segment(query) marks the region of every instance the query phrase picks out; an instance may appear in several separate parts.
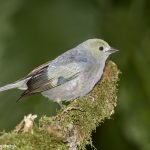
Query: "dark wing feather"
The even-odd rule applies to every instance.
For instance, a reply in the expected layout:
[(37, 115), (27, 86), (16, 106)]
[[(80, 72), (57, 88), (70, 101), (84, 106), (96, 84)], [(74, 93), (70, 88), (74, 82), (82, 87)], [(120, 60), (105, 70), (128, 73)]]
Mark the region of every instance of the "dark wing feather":
[[(49, 72), (51, 72), (51, 75), (48, 75), (48, 70), (49, 65), (46, 65), (37, 69), (33, 72), (33, 70), (29, 75), (32, 77), (28, 80), (27, 85), (28, 89), (24, 91), (21, 95), (21, 97), (16, 101), (19, 101), (22, 97), (34, 94), (35, 93), (42, 92), (50, 89), (65, 83), (77, 77), (79, 73), (79, 66), (73, 63), (71, 63), (69, 64), (64, 66), (62, 65), (58, 66), (55, 68), (52, 67), (52, 68)], [(73, 67), (71, 67), (72, 65), (74, 66), (74, 69), (72, 69)]]
[(29, 77), (39, 73), (39, 72), (45, 70), (43, 69), (47, 68), (51, 61), (48, 62), (43, 64), (37, 67), (28, 74), (27, 77)]
[(40, 66), (36, 68), (26, 76), (28, 77), (26, 78), (31, 77), (26, 84), (27, 84), (28, 89), (24, 91), (21, 95), (17, 100), (18, 102), (22, 97), (32, 95), (34, 90), (38, 88), (42, 84), (45, 82), (46, 82), (47, 77), (46, 76), (47, 69), (48, 67), (48, 63), (45, 64)]

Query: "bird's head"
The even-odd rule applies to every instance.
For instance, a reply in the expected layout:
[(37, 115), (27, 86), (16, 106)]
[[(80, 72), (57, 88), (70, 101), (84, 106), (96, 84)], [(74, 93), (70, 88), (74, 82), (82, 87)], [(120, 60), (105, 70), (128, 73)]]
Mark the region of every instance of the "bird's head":
[(117, 52), (119, 50), (113, 49), (115, 48), (110, 47), (108, 43), (101, 39), (90, 39), (82, 43), (82, 45), (84, 48), (85, 49), (89, 51), (94, 57), (98, 59), (102, 58), (106, 58), (106, 60), (108, 56), (113, 53)]

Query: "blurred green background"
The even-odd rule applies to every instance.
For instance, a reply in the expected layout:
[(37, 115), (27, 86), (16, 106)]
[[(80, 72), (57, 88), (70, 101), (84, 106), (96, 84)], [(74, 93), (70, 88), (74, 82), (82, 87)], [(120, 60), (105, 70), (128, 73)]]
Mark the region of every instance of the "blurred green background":
[[(24, 76), (35, 67), (54, 58), (63, 52), (75, 46), (86, 39), (98, 37), (105, 40), (114, 47), (120, 50), (120, 51), (109, 58), (117, 63), (122, 72), (121, 79), (119, 83), (118, 102), (115, 115), (100, 126), (93, 135), (93, 143), (97, 149), (106, 150), (112, 149), (119, 150), (150, 150), (150, 1), (148, 0), (58, 0), (0, 0), (0, 86), (16, 80)], [(18, 103), (15, 102), (21, 92), (17, 90), (13, 90), (1, 93), (0, 94), (0, 131), (13, 129), (16, 124), (20, 122), (24, 115), (31, 113), (40, 115), (54, 115), (59, 107), (54, 103), (49, 101), (40, 95), (35, 95), (24, 99)]]

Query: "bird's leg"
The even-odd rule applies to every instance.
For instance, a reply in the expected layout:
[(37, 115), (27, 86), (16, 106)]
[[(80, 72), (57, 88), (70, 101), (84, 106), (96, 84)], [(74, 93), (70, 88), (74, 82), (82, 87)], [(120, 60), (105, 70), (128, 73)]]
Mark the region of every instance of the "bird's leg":
[(65, 108), (65, 105), (63, 105), (63, 101), (61, 99), (57, 99), (56, 101), (59, 105), (62, 110)]
[(66, 107), (65, 106), (62, 102), (62, 101), (58, 103), (62, 110)]

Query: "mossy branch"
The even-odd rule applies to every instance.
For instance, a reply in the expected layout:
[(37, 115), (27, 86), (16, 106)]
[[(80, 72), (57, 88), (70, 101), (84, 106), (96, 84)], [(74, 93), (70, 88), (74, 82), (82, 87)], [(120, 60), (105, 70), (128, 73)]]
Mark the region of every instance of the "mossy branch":
[(34, 149), (39, 150), (43, 149), (44, 150), (50, 149), (51, 150), (65, 150), (70, 149), (68, 150), (85, 149), (86, 144), (91, 144), (91, 137), (92, 131), (96, 129), (97, 126), (103, 122), (105, 118), (109, 119), (114, 112), (114, 109), (117, 104), (117, 95), (116, 97), (117, 89), (117, 83), (118, 79), (119, 71), (117, 67), (113, 62), (109, 61), (106, 66), (102, 79), (95, 87), (90, 93), (90, 94), (86, 96), (73, 101), (63, 110), (60, 110), (56, 116), (50, 117), (45, 116), (40, 119), (38, 124), (34, 123), (35, 116), (30, 115), (24, 118), (24, 119), (16, 128), (16, 129), (8, 133), (3, 133), (0, 137), (0, 145), (14, 145), (15, 149), (22, 150), (30, 150)]

